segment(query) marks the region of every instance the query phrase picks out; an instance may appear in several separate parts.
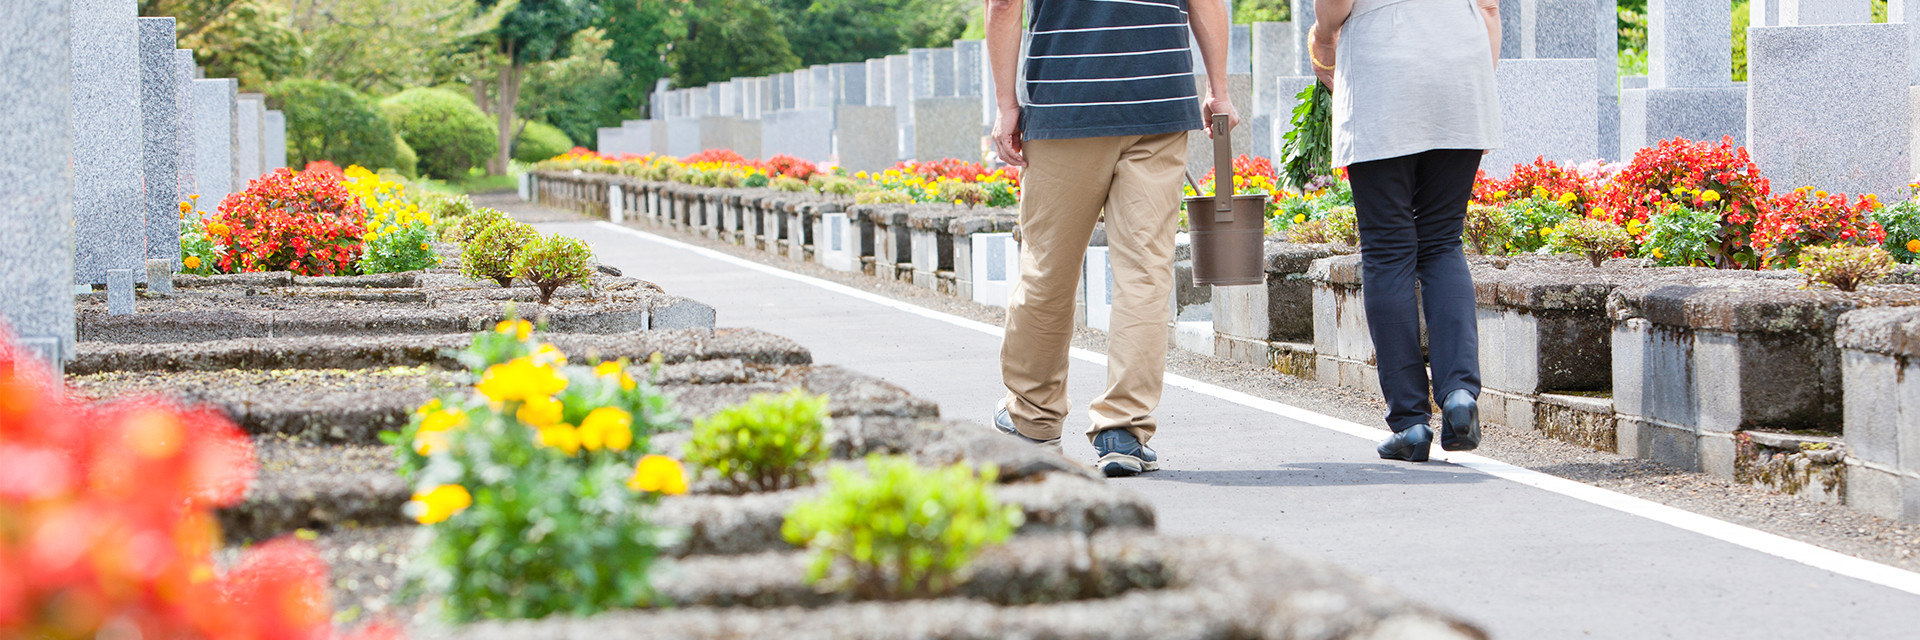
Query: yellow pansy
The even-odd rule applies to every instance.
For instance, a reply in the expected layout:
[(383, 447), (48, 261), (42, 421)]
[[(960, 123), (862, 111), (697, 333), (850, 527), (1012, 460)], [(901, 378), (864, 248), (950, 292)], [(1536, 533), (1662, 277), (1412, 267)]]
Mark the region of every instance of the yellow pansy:
[(578, 429), (579, 439), (582, 446), (589, 451), (597, 451), (603, 448), (616, 451), (624, 451), (633, 444), (632, 415), (623, 409), (612, 407), (602, 407), (590, 412)]
[(475, 389), (492, 400), (499, 402), (510, 401), (521, 401), (536, 397), (550, 397), (564, 390), (568, 383), (565, 377), (550, 367), (535, 364), (530, 358), (523, 357), (501, 364), (490, 366)]
[(416, 520), (422, 524), (433, 524), (445, 521), (454, 515), (470, 507), (473, 502), (472, 496), (463, 486), (455, 484), (438, 485), (429, 491), (414, 494), (408, 508), (414, 512)]
[(538, 441), (540, 445), (557, 449), (569, 456), (577, 455), (581, 446), (580, 436), (577, 430), (570, 425), (562, 423), (538, 429)]
[(647, 455), (638, 462), (634, 473), (627, 483), (628, 488), (636, 491), (660, 493), (666, 495), (679, 495), (687, 492), (687, 483), (682, 465), (672, 458), (659, 455)]
[(1306, 217), (1304, 213), (1300, 214), (1296, 214), (1293, 218), (1293, 223), (1303, 223), (1306, 221)]

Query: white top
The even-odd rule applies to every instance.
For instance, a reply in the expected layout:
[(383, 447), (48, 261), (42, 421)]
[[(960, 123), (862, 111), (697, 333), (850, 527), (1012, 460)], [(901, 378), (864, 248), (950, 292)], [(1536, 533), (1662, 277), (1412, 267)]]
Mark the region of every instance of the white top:
[(1475, 0), (1355, 0), (1351, 15), (1343, 25), (1337, 47), (1332, 112), (1332, 166), (1340, 167), (1367, 161), (1398, 157), (1435, 149), (1491, 149), (1501, 146), (1499, 107), (1490, 40)]

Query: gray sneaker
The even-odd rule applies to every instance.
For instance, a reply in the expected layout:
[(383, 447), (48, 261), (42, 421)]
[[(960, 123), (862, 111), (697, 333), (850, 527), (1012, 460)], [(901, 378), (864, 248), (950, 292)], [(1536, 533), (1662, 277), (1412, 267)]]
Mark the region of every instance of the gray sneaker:
[(1095, 466), (1107, 477), (1126, 477), (1160, 469), (1156, 453), (1126, 429), (1109, 429), (1100, 432), (1095, 436), (1093, 444), (1100, 457)]
[(1051, 447), (1057, 451), (1062, 450), (1062, 441), (1059, 436), (1048, 440), (1042, 440), (1029, 437), (1021, 433), (1014, 424), (1007, 409), (1001, 408), (995, 412), (992, 423), (994, 428), (1002, 434), (1008, 435), (1029, 443)]

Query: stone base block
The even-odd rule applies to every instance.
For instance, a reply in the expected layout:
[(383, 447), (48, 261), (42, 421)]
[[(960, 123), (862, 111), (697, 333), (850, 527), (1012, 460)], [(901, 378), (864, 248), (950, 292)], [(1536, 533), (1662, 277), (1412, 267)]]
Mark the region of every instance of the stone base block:
[(1209, 355), (1213, 353), (1215, 335), (1212, 321), (1181, 321), (1174, 324), (1169, 334), (1171, 347), (1189, 352)]
[(1377, 395), (1381, 392), (1375, 367), (1368, 363), (1317, 353), (1315, 357), (1316, 372), (1315, 376), (1319, 381), (1336, 386), (1351, 388)]
[(1693, 431), (1625, 415), (1618, 415), (1615, 422), (1618, 454), (1647, 459), (1688, 471), (1701, 471), (1698, 439)]
[(1761, 488), (1802, 497), (1819, 503), (1840, 504), (1845, 502), (1846, 450), (1838, 438), (1763, 432), (1745, 432), (1737, 439), (1736, 480)]
[(1848, 458), (1841, 491), (1849, 507), (1869, 514), (1911, 523), (1920, 523), (1920, 477), (1895, 471), (1879, 465), (1870, 464)]
[(1488, 388), (1483, 388), (1478, 399), (1478, 403), (1481, 419), (1487, 423), (1518, 430), (1532, 430), (1536, 428), (1535, 416), (1537, 400), (1535, 396), (1515, 394)]
[(1557, 440), (1605, 452), (1617, 452), (1619, 447), (1611, 399), (1542, 393), (1534, 404), (1533, 420), (1534, 428)]
[(1217, 357), (1234, 361), (1264, 366), (1270, 363), (1270, 347), (1268, 341), (1233, 336), (1215, 331), (1213, 338), (1212, 354)]
[(1311, 344), (1276, 342), (1270, 344), (1269, 367), (1281, 373), (1309, 380), (1317, 378), (1316, 361), (1315, 353)]
[(1730, 136), (1736, 145), (1746, 145), (1747, 89), (1743, 86), (1700, 88), (1625, 89), (1620, 94), (1620, 157), (1622, 161), (1630, 160), (1639, 149), (1656, 145), (1660, 141), (1677, 137), (1700, 141), (1717, 141)]

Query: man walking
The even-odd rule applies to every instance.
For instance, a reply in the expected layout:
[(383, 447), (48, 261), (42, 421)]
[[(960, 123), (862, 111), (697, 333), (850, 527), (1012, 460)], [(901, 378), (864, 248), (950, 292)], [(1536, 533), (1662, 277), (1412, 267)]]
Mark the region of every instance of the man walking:
[[(1107, 476), (1127, 476), (1158, 469), (1157, 455), (1147, 444), (1157, 428), (1153, 415), (1162, 395), (1172, 281), (1172, 258), (1189, 131), (1204, 127), (1203, 111), (1239, 120), (1227, 95), (1228, 19), (1223, 0), (1031, 0), (1030, 24), (1021, 24), (1025, 0), (986, 0), (986, 37), (999, 108), (993, 135), (997, 154), (1006, 163), (1023, 167), (1020, 225), (1022, 238), (1021, 275), (1010, 296), (1001, 360), (1007, 395), (994, 416), (995, 428), (1014, 437), (1058, 447), (1070, 402), (1066, 390), (1077, 286), (1083, 258), (1096, 222), (1104, 218), (1114, 274), (1106, 388), (1091, 403), (1089, 436), (1100, 458), (1097, 465)], [(1198, 42), (1208, 81), (1204, 100), (1196, 93), (1189, 38)]]

